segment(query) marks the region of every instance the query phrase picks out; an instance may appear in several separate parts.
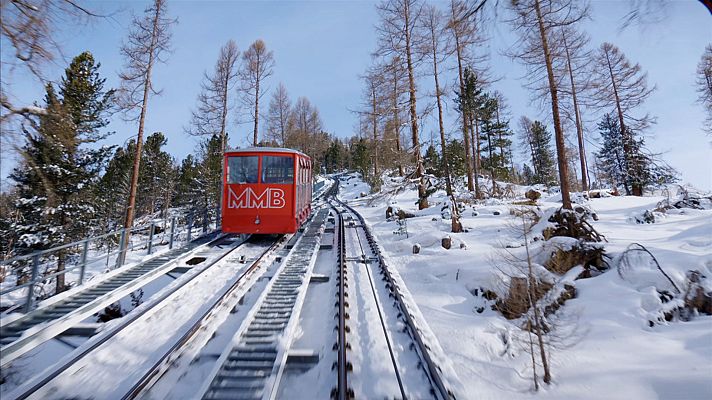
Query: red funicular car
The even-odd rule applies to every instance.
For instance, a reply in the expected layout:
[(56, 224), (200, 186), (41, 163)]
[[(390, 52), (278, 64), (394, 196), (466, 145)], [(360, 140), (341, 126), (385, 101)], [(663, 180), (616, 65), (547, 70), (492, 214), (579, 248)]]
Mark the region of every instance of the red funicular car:
[(312, 166), (311, 159), (301, 152), (289, 149), (262, 147), (226, 151), (224, 155), (224, 172), (222, 208), (222, 231), (230, 233), (276, 234), (283, 233), (294, 233), (308, 217), (311, 211), (312, 183)]

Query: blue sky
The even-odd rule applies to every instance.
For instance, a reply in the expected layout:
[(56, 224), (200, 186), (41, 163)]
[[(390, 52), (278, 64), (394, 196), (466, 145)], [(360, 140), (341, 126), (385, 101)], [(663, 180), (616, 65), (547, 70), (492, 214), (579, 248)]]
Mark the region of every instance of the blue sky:
[[(166, 64), (157, 66), (154, 73), (155, 86), (163, 90), (163, 94), (150, 100), (145, 132), (163, 131), (168, 138), (168, 150), (179, 160), (196, 149), (197, 140), (183, 134), (183, 127), (188, 123), (204, 70), (212, 70), (220, 47), (229, 39), (234, 39), (242, 51), (260, 37), (274, 53), (276, 65), (267, 87), (272, 90), (280, 82), (284, 83), (293, 101), (299, 96), (305, 96), (318, 107), (326, 130), (340, 137), (352, 136), (357, 125), (356, 116), (350, 111), (359, 108), (361, 91), (359, 76), (369, 66), (376, 41), (374, 26), (378, 20), (373, 1), (290, 1), (286, 2), (248, 1), (174, 1), (169, 4), (169, 13), (180, 21), (173, 29), (173, 53)], [(649, 83), (658, 88), (641, 110), (657, 117), (659, 123), (650, 130), (649, 147), (656, 152), (664, 152), (665, 159), (681, 172), (683, 180), (707, 189), (712, 189), (712, 148), (701, 128), (704, 117), (702, 107), (695, 103), (696, 96), (694, 85), (696, 66), (706, 44), (712, 42), (712, 17), (697, 1), (673, 1), (667, 9), (665, 21), (641, 28), (633, 27), (620, 32), (620, 19), (627, 11), (627, 5), (617, 1), (592, 1), (593, 21), (586, 22), (585, 28), (592, 37), (591, 46), (596, 47), (606, 40), (618, 45), (633, 62), (638, 62), (649, 75)], [(114, 13), (112, 18), (77, 27), (66, 27), (60, 34), (66, 60), (87, 49), (103, 64), (100, 71), (105, 76), (109, 87), (118, 86), (117, 74), (123, 66), (119, 48), (129, 26), (131, 13), (142, 13), (147, 1), (114, 2), (89, 2), (97, 10)], [(491, 87), (504, 93), (511, 108), (512, 128), (521, 115), (537, 118), (547, 118), (547, 110), (530, 104), (530, 94), (522, 85), (523, 68), (500, 53), (515, 41), (508, 25), (498, 21), (490, 27), (491, 68), (501, 79)], [(12, 78), (14, 94), (27, 104), (42, 98), (41, 86), (31, 78), (18, 74)], [(115, 134), (108, 139), (107, 144), (121, 144), (136, 133), (136, 124), (123, 122), (116, 116), (109, 127)], [(231, 144), (244, 146), (251, 131), (251, 124), (230, 126)], [(453, 112), (453, 103), (448, 101), (447, 128), (451, 135), (458, 134)], [(58, 78), (66, 65), (61, 62), (47, 68), (47, 76)], [(598, 115), (588, 115), (591, 142), (596, 141), (595, 123)], [(428, 140), (435, 127), (432, 117), (423, 131), (423, 140)], [(424, 78), (418, 83), (423, 96), (430, 91), (430, 79)], [(3, 159), (1, 176), (5, 177), (14, 163), (11, 159)], [(265, 113), (269, 94), (263, 99)], [(589, 154), (596, 150), (589, 144)], [(446, 73), (445, 80), (455, 79)], [(444, 8), (446, 2), (435, 2)], [(429, 100), (421, 98), (420, 105)]]

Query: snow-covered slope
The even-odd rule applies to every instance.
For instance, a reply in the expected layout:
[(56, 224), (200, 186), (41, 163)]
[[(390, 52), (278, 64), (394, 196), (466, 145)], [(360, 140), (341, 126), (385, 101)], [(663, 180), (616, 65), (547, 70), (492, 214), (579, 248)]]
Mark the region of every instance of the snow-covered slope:
[[(594, 278), (576, 280), (577, 297), (569, 301), (556, 313), (562, 325), (561, 343), (550, 349), (553, 382), (538, 393), (533, 392), (531, 361), (524, 333), (514, 321), (508, 321), (489, 306), (493, 303), (483, 298), (480, 287), (497, 291), (500, 257), (511, 247), (519, 247), (524, 240), (513, 227), (518, 220), (510, 214), (511, 205), (491, 201), (485, 206), (468, 206), (461, 216), (466, 233), (450, 234), (450, 220), (441, 218), (441, 207), (446, 198), (441, 191), (430, 197), (431, 208), (417, 211), (417, 192), (411, 187), (394, 196), (367, 195), (369, 187), (356, 176), (342, 180), (340, 198), (348, 200), (368, 221), (446, 353), (464, 386), (460, 398), (499, 399), (544, 397), (555, 399), (712, 399), (712, 316), (699, 315), (686, 322), (678, 319), (651, 324), (664, 308), (657, 290), (674, 290), (668, 281), (648, 265), (636, 265), (621, 277), (614, 268)], [(608, 239), (604, 249), (614, 258), (634, 242), (642, 244), (653, 254), (678, 287), (685, 288), (687, 270), (697, 270), (712, 279), (712, 210), (674, 209), (652, 224), (636, 224), (633, 217), (654, 208), (664, 197), (604, 197), (590, 200), (587, 204), (600, 218), (592, 225)], [(399, 229), (396, 223), (385, 219), (387, 205), (393, 205), (417, 215), (407, 219), (407, 234), (393, 234)], [(558, 207), (556, 195), (539, 202), (542, 211)], [(453, 244), (450, 250), (441, 248), (441, 238), (451, 235)], [(419, 255), (412, 252), (415, 244), (422, 246)], [(395, 186), (386, 179), (385, 190)]]

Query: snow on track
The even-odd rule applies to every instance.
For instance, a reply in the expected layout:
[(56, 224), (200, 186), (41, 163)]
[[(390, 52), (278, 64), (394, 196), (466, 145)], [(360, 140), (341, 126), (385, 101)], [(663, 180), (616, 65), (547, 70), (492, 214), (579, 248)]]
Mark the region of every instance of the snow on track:
[[(150, 368), (183, 332), (195, 323), (197, 317), (210, 301), (221, 293), (249, 264), (237, 261), (242, 256), (249, 260), (259, 257), (269, 245), (246, 243), (228, 257), (212, 266), (192, 281), (172, 294), (160, 305), (135, 321), (35, 393), (30, 397), (40, 399), (67, 398), (119, 398)], [(169, 287), (163, 290), (173, 290)]]
[[(411, 349), (412, 340), (408, 334), (404, 332), (405, 325), (400, 318), (400, 311), (396, 306), (396, 301), (392, 298), (380, 273), (376, 256), (370, 248), (364, 229), (359, 224), (358, 220), (354, 217), (354, 226), (347, 222), (345, 232), (347, 269), (349, 277), (349, 320), (346, 324), (351, 328), (346, 338), (352, 349), (346, 354), (354, 369), (349, 377), (349, 385), (353, 390), (356, 398), (403, 398), (400, 387), (402, 385), (407, 398), (422, 399), (433, 398), (428, 377), (420, 367), (421, 363), (416, 352)], [(392, 350), (394, 361), (389, 355)], [(355, 261), (364, 259), (370, 262)]]

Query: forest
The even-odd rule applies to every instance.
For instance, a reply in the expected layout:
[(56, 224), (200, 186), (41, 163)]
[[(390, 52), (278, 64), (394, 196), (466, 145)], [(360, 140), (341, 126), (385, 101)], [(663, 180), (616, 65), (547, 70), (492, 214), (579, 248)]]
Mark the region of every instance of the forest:
[[(290, 95), (285, 84), (271, 81), (276, 64), (268, 43), (258, 38), (240, 51), (236, 42), (228, 38), (214, 61), (214, 68), (195, 78), (203, 82), (195, 103), (183, 134), (201, 141), (196, 152), (178, 160), (164, 148), (169, 138), (165, 132), (144, 132), (145, 119), (151, 114), (151, 102), (162, 90), (153, 84), (159, 63), (169, 65), (175, 19), (166, 0), (156, 0), (134, 17), (120, 49), (124, 61), (118, 88), (106, 87), (108, 73), (88, 50), (73, 57), (61, 76), (45, 76), (42, 64), (57, 60), (62, 47), (53, 39), (60, 24), (104, 18), (82, 4), (64, 0), (2, 1), (2, 41), (12, 58), (3, 51), (3, 68), (16, 68), (43, 81), (45, 96), (31, 104), (16, 103), (10, 83), (2, 78), (2, 150), (20, 155), (0, 194), (0, 257), (4, 259), (69, 243), (123, 227), (132, 227), (136, 218), (165, 217), (170, 208), (201, 210), (213, 221), (219, 213), (222, 154), (233, 135), (248, 135), (252, 146), (294, 147), (310, 156), (321, 173), (358, 170), (374, 191), (379, 189), (384, 172), (401, 176), (418, 187), (420, 209), (428, 207), (428, 196), (441, 188), (451, 196), (456, 187), (464, 188), (476, 201), (504, 196), (507, 183), (560, 187), (563, 208), (572, 208), (570, 193), (605, 187), (625, 195), (642, 196), (646, 191), (677, 181), (678, 173), (646, 145), (646, 135), (656, 117), (640, 111), (655, 89), (644, 68), (613, 43), (593, 43), (581, 23), (591, 18), (589, 2), (573, 0), (453, 0), (431, 3), (420, 0), (385, 0), (375, 5), (379, 19), (374, 27), (377, 37), (369, 67), (361, 73), (362, 95), (352, 113), (355, 123), (354, 133), (327, 131), (317, 106), (306, 97)], [(501, 78), (489, 63), (488, 28), (495, 15), (518, 37), (516, 45), (504, 51), (509, 58), (527, 68), (523, 83), (544, 112), (545, 118), (511, 114), (506, 93), (497, 88)], [(705, 130), (712, 133), (712, 43), (701, 53), (697, 71), (699, 102), (706, 112)], [(135, 121), (136, 134), (119, 146), (105, 146), (106, 127), (115, 117)], [(634, 0), (624, 24), (643, 24), (657, 6)], [(592, 149), (589, 138), (593, 137), (602, 144)], [(425, 126), (435, 126), (427, 140)], [(701, 0), (700, 12), (711, 5)]]

